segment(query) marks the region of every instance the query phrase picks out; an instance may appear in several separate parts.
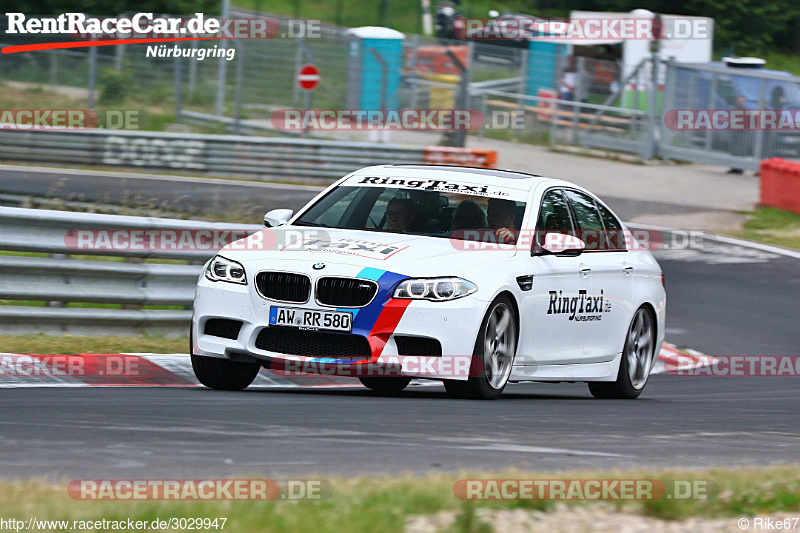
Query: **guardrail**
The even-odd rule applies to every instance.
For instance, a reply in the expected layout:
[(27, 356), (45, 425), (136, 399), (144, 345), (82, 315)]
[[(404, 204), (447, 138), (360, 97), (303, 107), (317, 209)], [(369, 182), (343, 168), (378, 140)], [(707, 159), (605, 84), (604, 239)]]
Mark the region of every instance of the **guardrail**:
[(424, 148), (385, 144), (305, 139), (255, 137), (232, 135), (210, 135), (120, 130), (33, 130), (29, 131), (7, 130), (0, 135), (0, 160), (30, 161), (79, 165), (95, 165), (158, 169), (227, 176), (233, 175), (259, 179), (267, 179), (277, 176), (312, 178), (332, 180), (365, 166), (394, 163), (410, 163), (423, 164), (428, 162)]
[[(108, 249), (85, 249), (75, 246), (77, 231), (115, 230), (125, 233), (169, 232), (184, 233), (237, 231), (244, 235), (259, 230), (264, 226), (212, 223), (158, 218), (109, 215), (4, 207), (0, 207), (0, 250), (44, 254), (48, 256), (0, 255), (0, 300), (19, 302), (47, 302), (47, 306), (35, 305), (0, 305), (0, 328), (4, 333), (63, 332), (90, 334), (132, 334), (144, 331), (186, 335), (191, 318), (191, 309), (196, 283), (204, 262), (216, 253), (217, 249), (182, 249), (178, 238), (173, 249), (122, 249), (113, 246)], [(154, 259), (183, 260), (184, 264), (141, 262)], [(184, 309), (142, 309), (143, 306), (179, 306)], [(112, 261), (80, 258), (87, 255), (114, 257)], [(66, 307), (77, 303), (82, 307)]]

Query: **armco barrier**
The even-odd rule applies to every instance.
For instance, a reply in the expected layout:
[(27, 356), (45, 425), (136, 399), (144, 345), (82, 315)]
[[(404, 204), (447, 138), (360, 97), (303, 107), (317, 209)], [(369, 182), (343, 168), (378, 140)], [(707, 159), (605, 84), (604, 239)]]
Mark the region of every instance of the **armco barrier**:
[(800, 162), (791, 161), (778, 158), (772, 158), (761, 162), (760, 166), (761, 200), (762, 205), (791, 211), (800, 214)]
[[(192, 173), (228, 176), (232, 175), (261, 179), (279, 176), (332, 180), (362, 167), (379, 164), (444, 162), (455, 164), (466, 155), (474, 155), (469, 165), (491, 160), (496, 164), (497, 154), (487, 155), (488, 151), (453, 148), (426, 149), (399, 145), (305, 139), (294, 139), (231, 135), (210, 135), (118, 130), (38, 130), (32, 131), (4, 130), (0, 136), (0, 162), (7, 160), (76, 165), (95, 165), (179, 171)], [(436, 152), (441, 158), (431, 161), (426, 155)]]
[[(132, 334), (147, 331), (186, 335), (189, 326), (196, 282), (202, 270), (202, 264), (218, 250), (179, 249), (145, 251), (133, 249), (109, 250), (76, 249), (69, 237), (74, 230), (100, 230), (143, 231), (164, 230), (196, 232), (221, 232), (233, 230), (247, 235), (264, 227), (257, 225), (226, 224), (167, 219), (0, 207), (0, 251), (46, 253), (47, 257), (0, 255), (0, 300), (49, 302), (48, 307), (23, 305), (0, 305), (0, 329), (3, 333), (60, 332), (91, 334)], [(138, 262), (100, 261), (66, 257), (71, 254), (113, 256)], [(143, 263), (145, 259), (185, 260), (195, 264)], [(180, 306), (182, 309), (141, 309), (142, 306)], [(122, 304), (123, 308), (107, 309), (102, 304)], [(64, 306), (75, 302), (85, 307), (76, 308)]]

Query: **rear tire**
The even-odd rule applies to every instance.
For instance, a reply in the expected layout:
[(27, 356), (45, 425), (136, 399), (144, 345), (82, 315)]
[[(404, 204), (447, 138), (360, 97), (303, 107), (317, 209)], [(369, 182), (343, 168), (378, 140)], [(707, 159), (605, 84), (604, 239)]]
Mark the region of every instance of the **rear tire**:
[(197, 356), (192, 353), (191, 357), (192, 367), (196, 376), (200, 383), (209, 388), (217, 390), (238, 391), (245, 389), (253, 382), (261, 366), (257, 363), (247, 363), (212, 357)]
[(652, 367), (656, 340), (655, 320), (650, 311), (643, 306), (638, 309), (633, 318), (627, 334), (616, 382), (589, 382), (589, 390), (594, 397), (600, 399), (636, 399), (644, 389)]
[(502, 295), (491, 304), (482, 322), (474, 349), (468, 381), (445, 380), (444, 385), (449, 396), (456, 398), (463, 398), (493, 400), (499, 398), (508, 382), (516, 350), (518, 329), (513, 303), (509, 297)]
[(360, 377), (359, 380), (364, 386), (378, 393), (388, 395), (394, 395), (398, 394), (407, 387), (411, 380), (411, 378), (399, 377)]

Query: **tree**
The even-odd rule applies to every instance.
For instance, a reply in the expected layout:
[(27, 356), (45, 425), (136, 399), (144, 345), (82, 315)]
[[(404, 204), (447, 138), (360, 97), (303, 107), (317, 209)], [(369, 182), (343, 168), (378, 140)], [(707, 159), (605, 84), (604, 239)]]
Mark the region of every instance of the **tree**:
[(791, 31), (793, 17), (798, 15), (797, 0), (772, 0), (765, 2), (761, 0), (687, 0), (686, 7), (689, 12), (696, 15), (711, 17), (715, 20), (715, 44), (717, 49), (725, 51), (732, 49), (739, 55), (759, 54), (789, 43), (780, 43), (777, 39), (782, 31)]

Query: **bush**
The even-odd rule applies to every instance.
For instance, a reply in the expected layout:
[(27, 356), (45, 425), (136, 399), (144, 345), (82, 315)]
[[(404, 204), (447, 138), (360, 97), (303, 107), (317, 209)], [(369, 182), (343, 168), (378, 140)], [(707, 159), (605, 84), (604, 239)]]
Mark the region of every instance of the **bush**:
[(99, 84), (100, 90), (99, 103), (104, 104), (113, 104), (121, 102), (132, 93), (133, 85), (133, 78), (130, 73), (124, 70), (118, 70), (111, 68), (101, 70), (99, 77)]

